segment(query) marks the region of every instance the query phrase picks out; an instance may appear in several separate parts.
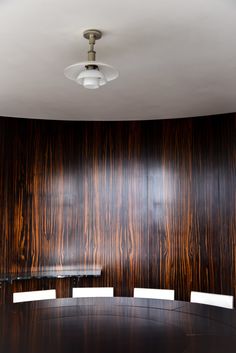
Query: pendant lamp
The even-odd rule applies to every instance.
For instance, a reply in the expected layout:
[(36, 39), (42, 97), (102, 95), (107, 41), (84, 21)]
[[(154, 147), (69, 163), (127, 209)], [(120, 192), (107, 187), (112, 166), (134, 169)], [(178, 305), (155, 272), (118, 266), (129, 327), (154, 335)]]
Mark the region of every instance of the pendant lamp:
[(83, 35), (89, 42), (88, 61), (76, 63), (65, 68), (64, 73), (67, 78), (74, 81), (85, 88), (90, 89), (96, 89), (100, 87), (117, 78), (119, 75), (118, 71), (110, 65), (100, 62), (96, 61), (96, 53), (94, 49), (95, 42), (102, 37), (102, 32), (98, 30), (92, 29), (84, 31)]

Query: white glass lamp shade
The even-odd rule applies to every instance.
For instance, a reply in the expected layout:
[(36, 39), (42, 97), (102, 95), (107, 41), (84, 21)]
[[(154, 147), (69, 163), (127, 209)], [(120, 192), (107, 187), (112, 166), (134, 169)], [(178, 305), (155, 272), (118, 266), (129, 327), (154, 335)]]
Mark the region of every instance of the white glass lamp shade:
[[(94, 61), (88, 61), (86, 62), (76, 63), (65, 68), (64, 73), (67, 78), (76, 82), (82, 85), (87, 88), (91, 89), (95, 89), (106, 84), (106, 83), (115, 79), (120, 75), (117, 70), (111, 66), (100, 62)], [(88, 66), (95, 66), (99, 69), (90, 69), (85, 68)]]
[(106, 82), (104, 75), (99, 70), (95, 69), (85, 69), (84, 71), (80, 72), (76, 80), (76, 82), (82, 85), (86, 88), (91, 89), (95, 89), (100, 87), (98, 86), (104, 85)]

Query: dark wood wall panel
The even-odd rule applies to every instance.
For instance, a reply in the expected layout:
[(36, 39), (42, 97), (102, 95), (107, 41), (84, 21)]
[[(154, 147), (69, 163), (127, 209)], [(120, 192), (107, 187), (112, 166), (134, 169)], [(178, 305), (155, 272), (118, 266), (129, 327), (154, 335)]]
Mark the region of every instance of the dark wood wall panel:
[(197, 290), (236, 295), (236, 200), (235, 196), (236, 176), (236, 114), (228, 114), (214, 117), (138, 122), (67, 122), (4, 118), (0, 120), (0, 273), (44, 268), (50, 266), (56, 267), (97, 264), (103, 267), (102, 278), (87, 279), (75, 283), (71, 280), (37, 280), (14, 282), (11, 287), (2, 285), (0, 297), (1, 302), (11, 299), (11, 291), (56, 288), (59, 296), (70, 296), (72, 285), (114, 286), (116, 295), (132, 295), (134, 287), (172, 288), (176, 290), (176, 299), (189, 300), (190, 290)]
[(150, 283), (158, 283), (161, 288), (178, 288), (177, 292), (177, 296), (181, 298), (185, 298), (191, 286), (192, 278), (192, 272), (194, 268), (191, 263), (192, 256), (191, 252), (192, 244), (191, 220), (192, 216), (191, 211), (191, 196), (192, 162), (191, 154), (192, 148), (192, 129), (191, 120), (187, 120), (181, 124), (177, 121), (169, 121), (161, 122), (162, 126), (159, 130), (159, 124), (154, 123), (150, 128), (151, 137), (149, 141), (149, 146), (150, 154), (148, 157), (149, 161), (148, 202), (150, 250), (150, 274), (151, 278)]

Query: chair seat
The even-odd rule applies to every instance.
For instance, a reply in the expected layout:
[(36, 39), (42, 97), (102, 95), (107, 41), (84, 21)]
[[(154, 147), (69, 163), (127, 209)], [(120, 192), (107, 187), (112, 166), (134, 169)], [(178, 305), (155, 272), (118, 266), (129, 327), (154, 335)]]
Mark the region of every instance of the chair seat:
[(174, 290), (164, 289), (159, 289), (141, 288), (134, 288), (134, 297), (137, 298), (159, 299), (174, 300), (174, 296), (175, 294)]
[(191, 293), (190, 302), (195, 303), (204, 304), (222, 307), (224, 308), (233, 309), (233, 296), (217, 294), (210, 293), (198, 292), (192, 291)]
[(35, 291), (19, 292), (13, 293), (13, 303), (18, 303), (22, 302), (35, 301), (52, 299), (56, 299), (56, 290), (52, 289), (54, 290), (45, 290)]
[(73, 288), (72, 291), (72, 297), (74, 298), (93, 297), (113, 297), (114, 295), (114, 288), (112, 287), (81, 287), (77, 288)]

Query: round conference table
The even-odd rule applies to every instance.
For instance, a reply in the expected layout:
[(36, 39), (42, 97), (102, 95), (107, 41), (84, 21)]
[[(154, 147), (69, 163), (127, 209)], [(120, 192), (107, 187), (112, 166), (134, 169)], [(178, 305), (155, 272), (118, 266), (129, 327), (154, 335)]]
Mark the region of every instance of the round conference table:
[(108, 298), (59, 299), (18, 304), (4, 305), (0, 307), (0, 353), (112, 353), (189, 353), (236, 353), (236, 311), (204, 305), (175, 301), (145, 299), (123, 298), (116, 297)]

